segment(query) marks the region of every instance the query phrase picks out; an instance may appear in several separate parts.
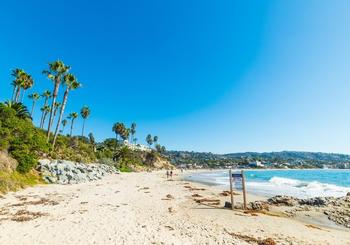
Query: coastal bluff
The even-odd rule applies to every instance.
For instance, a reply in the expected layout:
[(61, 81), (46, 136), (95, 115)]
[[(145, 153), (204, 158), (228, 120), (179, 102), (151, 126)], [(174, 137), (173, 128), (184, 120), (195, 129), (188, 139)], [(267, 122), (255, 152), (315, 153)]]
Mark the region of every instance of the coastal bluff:
[(101, 179), (104, 176), (110, 174), (118, 174), (119, 172), (115, 167), (104, 164), (90, 164), (80, 163), (64, 160), (57, 160), (41, 159), (38, 163), (37, 169), (40, 173), (44, 182), (52, 184), (74, 184), (79, 183)]

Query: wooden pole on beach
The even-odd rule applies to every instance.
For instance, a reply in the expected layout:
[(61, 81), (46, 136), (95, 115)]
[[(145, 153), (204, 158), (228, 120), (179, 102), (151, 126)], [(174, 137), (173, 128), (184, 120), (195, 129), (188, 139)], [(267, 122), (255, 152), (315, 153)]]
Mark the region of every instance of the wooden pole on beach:
[(233, 193), (233, 189), (232, 176), (232, 172), (230, 168), (229, 173), (230, 188), (231, 204), (231, 209), (234, 210), (234, 204)]
[(245, 211), (247, 208), (246, 198), (246, 194), (245, 179), (244, 172), (245, 171), (241, 170), (242, 180), (243, 196), (244, 205), (243, 207)]

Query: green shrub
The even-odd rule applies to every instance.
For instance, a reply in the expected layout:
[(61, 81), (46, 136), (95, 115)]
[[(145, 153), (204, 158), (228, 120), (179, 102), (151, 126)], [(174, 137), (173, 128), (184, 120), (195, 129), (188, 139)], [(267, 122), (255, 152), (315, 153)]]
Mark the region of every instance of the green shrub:
[(17, 116), (15, 110), (11, 108), (0, 106), (0, 150), (7, 151), (10, 155), (16, 159), (18, 163), (17, 170), (22, 173), (26, 173), (27, 172), (34, 167), (37, 162), (39, 156), (49, 151), (49, 146), (46, 142), (46, 137), (43, 131), (39, 130), (35, 128), (31, 121)]

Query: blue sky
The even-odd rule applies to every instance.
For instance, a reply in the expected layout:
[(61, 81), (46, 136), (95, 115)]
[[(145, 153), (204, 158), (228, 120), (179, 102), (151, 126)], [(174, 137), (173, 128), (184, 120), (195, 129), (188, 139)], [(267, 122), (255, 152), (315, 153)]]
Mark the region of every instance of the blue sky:
[[(18, 67), (23, 68), (34, 77), (36, 83), (33, 91), (42, 91), (53, 86), (41, 73), (49, 61), (60, 59), (72, 66), (72, 71), (83, 84), (83, 88), (71, 92), (66, 112), (78, 111), (84, 105), (88, 105), (93, 112), (87, 123), (87, 132), (93, 132), (99, 140), (114, 136), (111, 129), (113, 123), (119, 121), (129, 124), (134, 121), (138, 124), (137, 137), (142, 141), (148, 133), (158, 135), (161, 143), (169, 149), (221, 152), (296, 150), (350, 153), (350, 27), (350, 1), (304, 1), (300, 0), (278, 1), (205, 1), (178, 0), (174, 1), (112, 1), (102, 0), (93, 2), (61, 0), (58, 5), (51, 1), (13, 1), (0, 2), (0, 101), (11, 97), (11, 69)], [(75, 133), (80, 134), (81, 121), (77, 120)], [(36, 113), (36, 123), (40, 113)]]

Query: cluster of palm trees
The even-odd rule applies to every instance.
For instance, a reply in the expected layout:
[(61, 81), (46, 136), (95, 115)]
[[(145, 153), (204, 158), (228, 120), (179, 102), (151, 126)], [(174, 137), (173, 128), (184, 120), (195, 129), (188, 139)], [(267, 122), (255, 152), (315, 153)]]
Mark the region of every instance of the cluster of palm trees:
[(22, 69), (19, 69), (17, 68), (13, 70), (11, 75), (15, 78), (14, 79), (12, 83), (13, 88), (12, 101), (18, 103), (23, 101), (23, 98), (26, 90), (30, 88), (34, 85), (34, 81), (32, 77)]
[[(128, 142), (136, 144), (137, 140), (135, 136), (136, 132), (136, 123), (132, 123), (130, 127), (131, 128), (127, 128), (124, 123), (118, 122), (113, 125), (112, 130), (115, 134), (117, 143), (120, 139), (125, 140), (129, 141)], [(151, 148), (154, 143), (154, 149), (161, 153), (164, 153), (166, 149), (165, 148), (165, 147), (158, 144), (159, 139), (158, 136), (153, 136), (149, 133), (146, 138), (146, 141), (149, 147)]]
[(123, 124), (125, 123), (118, 122), (113, 125), (112, 130), (115, 133), (117, 142), (120, 138), (123, 140), (128, 140), (128, 141), (133, 143), (136, 144), (137, 140), (138, 139), (134, 137), (136, 133), (136, 123), (132, 123), (130, 128), (128, 128)]
[[(54, 86), (52, 91), (46, 89), (40, 96), (36, 91), (28, 96), (32, 101), (32, 106), (30, 114), (32, 118), (37, 101), (41, 98), (44, 98), (44, 103), (41, 109), (40, 129), (44, 129), (46, 120), (48, 119), (47, 130), (47, 142), (51, 142), (54, 149), (54, 147), (59, 133), (63, 133), (64, 129), (68, 122), (67, 119), (71, 122), (70, 135), (71, 137), (75, 120), (77, 119), (79, 115), (76, 111), (69, 114), (68, 118), (63, 120), (63, 118), (70, 91), (78, 89), (81, 85), (77, 78), (70, 72), (71, 66), (65, 65), (62, 61), (58, 60), (48, 64), (48, 69), (43, 71), (43, 74), (47, 76), (47, 78), (53, 82)], [(12, 75), (14, 79), (12, 83), (13, 87), (12, 103), (22, 103), (25, 91), (34, 86), (34, 79), (27, 73), (23, 70), (17, 68), (13, 70)], [(90, 116), (90, 111), (89, 107), (85, 106), (81, 109), (80, 114), (83, 119), (82, 136), (84, 136), (85, 124), (86, 119)], [(61, 87), (64, 87), (64, 93), (61, 102), (58, 101), (59, 91)], [(56, 124), (54, 124), (57, 114), (59, 112)], [(62, 128), (60, 128), (62, 123)]]
[(150, 148), (152, 144), (156, 145), (158, 141), (158, 136), (151, 137), (153, 136), (150, 134), (148, 134), (146, 138), (146, 141)]

